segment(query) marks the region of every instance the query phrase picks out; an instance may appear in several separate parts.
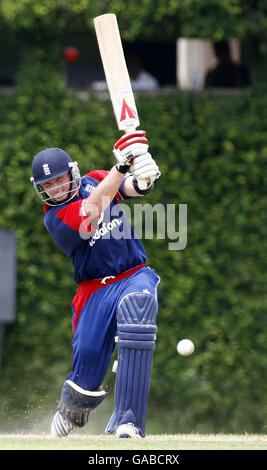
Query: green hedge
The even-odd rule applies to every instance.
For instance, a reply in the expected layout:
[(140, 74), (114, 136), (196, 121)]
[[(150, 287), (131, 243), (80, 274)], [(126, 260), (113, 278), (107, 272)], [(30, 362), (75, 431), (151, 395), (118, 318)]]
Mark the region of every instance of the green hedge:
[(64, 32), (69, 35), (80, 33), (87, 35), (89, 31), (93, 29), (93, 17), (111, 12), (117, 14), (123, 39), (134, 40), (146, 39), (153, 40), (159, 37), (161, 31), (161, 40), (170, 40), (174, 41), (179, 37), (197, 37), (219, 39), (226, 37), (257, 40), (260, 44), (262, 49), (266, 54), (266, 5), (264, 0), (258, 2), (238, 0), (233, 1), (219, 0), (212, 1), (200, 0), (176, 1), (156, 0), (147, 0), (141, 4), (137, 4), (115, 0), (105, 0), (105, 2), (98, 2), (90, 0), (70, 0), (58, 3), (53, 0), (19, 0), (1, 1), (0, 8), (0, 31), (6, 34), (7, 30), (41, 43), (45, 38), (55, 40)]
[[(153, 432), (266, 432), (266, 337), (267, 205), (266, 188), (267, 136), (266, 131), (267, 109), (267, 89), (261, 88), (234, 95), (175, 93), (169, 95), (137, 97), (142, 126), (147, 129), (152, 152), (161, 167), (162, 175), (154, 192), (145, 199), (149, 203), (176, 204), (178, 221), (178, 204), (188, 204), (188, 239), (186, 248), (181, 251), (169, 251), (167, 239), (143, 240), (150, 264), (160, 274), (159, 298), (158, 337), (154, 360), (148, 418), (148, 431)], [(59, 251), (43, 226), (41, 205), (29, 181), (32, 156), (44, 146), (62, 146), (78, 161), (83, 174), (92, 168), (109, 168), (113, 165), (112, 144), (118, 137), (110, 102), (90, 97), (84, 103), (66, 89), (54, 64), (46, 64), (41, 52), (33, 62), (25, 62), (16, 94), (0, 100), (0, 154), (1, 176), (0, 201), (0, 225), (14, 230), (18, 239), (17, 323), (6, 328), (1, 385), (1, 427), (11, 429), (20, 420), (30, 427), (33, 412), (39, 417), (54, 409), (63, 381), (71, 366), (72, 354), (71, 339), (71, 301), (76, 289), (73, 279), (72, 266)], [(196, 343), (196, 353), (187, 359), (176, 354), (177, 340), (188, 336)], [(105, 382), (107, 388), (113, 390), (114, 376), (109, 372)]]

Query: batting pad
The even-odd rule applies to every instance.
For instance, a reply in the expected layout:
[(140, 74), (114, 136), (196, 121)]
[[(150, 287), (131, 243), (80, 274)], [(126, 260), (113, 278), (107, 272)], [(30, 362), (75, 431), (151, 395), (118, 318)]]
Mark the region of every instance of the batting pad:
[(145, 437), (145, 429), (146, 415), (150, 384), (150, 380), (157, 328), (156, 323), (156, 317), (158, 308), (156, 300), (151, 294), (139, 293), (127, 295), (122, 301), (118, 310), (118, 367), (116, 376), (115, 393), (115, 407), (114, 412), (106, 428), (107, 433), (113, 432), (120, 424), (133, 423), (138, 430), (141, 436)]

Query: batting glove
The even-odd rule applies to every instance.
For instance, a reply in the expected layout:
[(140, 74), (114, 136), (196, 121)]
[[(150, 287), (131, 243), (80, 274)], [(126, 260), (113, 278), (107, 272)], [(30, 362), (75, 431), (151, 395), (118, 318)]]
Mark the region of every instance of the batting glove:
[(149, 180), (151, 184), (152, 183), (157, 179), (160, 177), (161, 173), (158, 166), (155, 161), (152, 157), (150, 153), (146, 153), (144, 154), (136, 157), (130, 167), (131, 172), (136, 180)]
[(134, 158), (143, 154), (147, 152), (148, 148), (148, 141), (146, 137), (145, 138), (146, 132), (141, 130), (140, 131), (136, 131), (126, 134), (117, 141), (114, 145), (113, 153), (119, 165), (124, 166), (130, 166)]

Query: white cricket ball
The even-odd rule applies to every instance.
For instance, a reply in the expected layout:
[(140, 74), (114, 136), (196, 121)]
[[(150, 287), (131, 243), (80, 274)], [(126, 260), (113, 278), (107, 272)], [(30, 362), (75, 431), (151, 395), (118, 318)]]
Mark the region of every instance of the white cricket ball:
[(180, 341), (179, 341), (177, 345), (177, 351), (180, 355), (187, 356), (191, 355), (194, 352), (195, 348), (194, 343), (189, 339), (184, 339)]

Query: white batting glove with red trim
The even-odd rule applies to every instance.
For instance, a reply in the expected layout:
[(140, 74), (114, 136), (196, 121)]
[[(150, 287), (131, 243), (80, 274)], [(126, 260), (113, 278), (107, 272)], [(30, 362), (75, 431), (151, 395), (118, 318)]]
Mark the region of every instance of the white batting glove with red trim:
[(147, 153), (148, 147), (148, 141), (146, 137), (145, 138), (146, 132), (141, 130), (140, 131), (136, 131), (126, 134), (119, 139), (114, 145), (113, 153), (117, 161), (121, 166), (126, 165), (130, 166), (133, 162), (134, 158)]
[(147, 153), (141, 155), (134, 158), (133, 162), (130, 168), (131, 172), (137, 181), (140, 180), (149, 180), (151, 184), (160, 177), (161, 173), (158, 166), (153, 158), (152, 158), (151, 154), (147, 152)]

